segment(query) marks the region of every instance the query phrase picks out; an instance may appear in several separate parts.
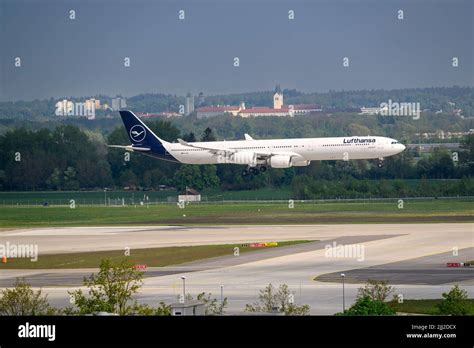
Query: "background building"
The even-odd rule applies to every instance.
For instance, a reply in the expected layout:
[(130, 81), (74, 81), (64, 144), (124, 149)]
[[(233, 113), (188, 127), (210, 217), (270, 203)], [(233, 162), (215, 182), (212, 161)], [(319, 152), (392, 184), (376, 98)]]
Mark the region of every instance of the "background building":
[(126, 100), (125, 98), (119, 97), (117, 96), (116, 98), (112, 98), (111, 102), (111, 106), (112, 110), (116, 111), (127, 107)]
[(273, 108), (276, 109), (281, 109), (283, 106), (284, 105), (283, 100), (283, 94), (281, 90), (280, 85), (277, 85), (274, 92), (273, 101)]
[(190, 94), (192, 93), (188, 93), (186, 97), (185, 106), (185, 114), (188, 115), (193, 112), (195, 107), (194, 104), (194, 97)]
[(292, 117), (296, 115), (300, 115), (315, 112), (321, 112), (322, 110), (320, 105), (316, 104), (306, 104), (284, 105), (284, 96), (282, 91), (280, 85), (277, 85), (274, 91), (273, 98), (273, 107), (259, 107), (245, 108), (245, 102), (242, 101), (239, 106), (234, 106), (230, 105), (224, 106), (219, 105), (215, 106), (201, 107), (196, 109), (198, 118), (203, 118), (212, 117), (228, 113), (232, 114), (234, 116), (248, 117), (271, 116), (278, 116), (283, 117), (287, 116)]
[(204, 105), (205, 103), (205, 97), (203, 92), (200, 92), (198, 96), (198, 106), (200, 107)]
[(240, 108), (239, 106), (211, 106), (209, 107), (203, 107), (196, 109), (197, 114), (197, 118), (206, 118), (213, 117), (224, 114), (229, 113), (233, 115), (233, 116), (237, 116), (239, 114)]

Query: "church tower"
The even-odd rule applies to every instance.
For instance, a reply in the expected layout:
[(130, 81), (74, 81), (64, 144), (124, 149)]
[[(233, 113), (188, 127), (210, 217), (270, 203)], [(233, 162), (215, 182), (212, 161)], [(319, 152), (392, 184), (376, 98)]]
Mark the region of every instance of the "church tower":
[(284, 104), (283, 101), (283, 94), (281, 90), (280, 85), (278, 84), (275, 89), (273, 98), (274, 108), (275, 109), (281, 109)]

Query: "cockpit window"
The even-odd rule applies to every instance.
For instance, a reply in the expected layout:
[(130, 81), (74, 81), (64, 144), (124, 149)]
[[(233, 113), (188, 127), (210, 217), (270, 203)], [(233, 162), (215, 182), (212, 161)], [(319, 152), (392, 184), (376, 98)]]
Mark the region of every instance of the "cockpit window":
[(396, 141), (392, 141), (391, 144), (398, 144), (400, 143)]

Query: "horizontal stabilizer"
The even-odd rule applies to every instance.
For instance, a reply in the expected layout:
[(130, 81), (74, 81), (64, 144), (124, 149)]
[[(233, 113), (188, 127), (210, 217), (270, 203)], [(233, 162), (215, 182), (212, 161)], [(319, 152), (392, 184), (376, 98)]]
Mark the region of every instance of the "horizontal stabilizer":
[(121, 148), (126, 150), (127, 151), (134, 151), (141, 152), (150, 151), (151, 149), (147, 147), (138, 147), (130, 145), (125, 146), (121, 145), (108, 145), (108, 147), (117, 148)]

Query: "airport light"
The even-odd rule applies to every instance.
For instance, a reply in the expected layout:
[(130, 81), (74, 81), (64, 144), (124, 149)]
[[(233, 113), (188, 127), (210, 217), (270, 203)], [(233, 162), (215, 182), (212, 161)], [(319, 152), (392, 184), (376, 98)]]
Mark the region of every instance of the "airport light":
[(220, 285), (221, 297), (221, 305), (223, 305), (223, 291), (224, 285)]
[(106, 207), (107, 203), (107, 193), (106, 195), (107, 191), (107, 188), (104, 188), (104, 204)]
[(343, 273), (341, 273), (343, 288), (343, 313), (345, 310), (345, 274)]
[(181, 276), (181, 278), (183, 282), (183, 303), (185, 302), (186, 298), (185, 282), (186, 278), (185, 276)]

